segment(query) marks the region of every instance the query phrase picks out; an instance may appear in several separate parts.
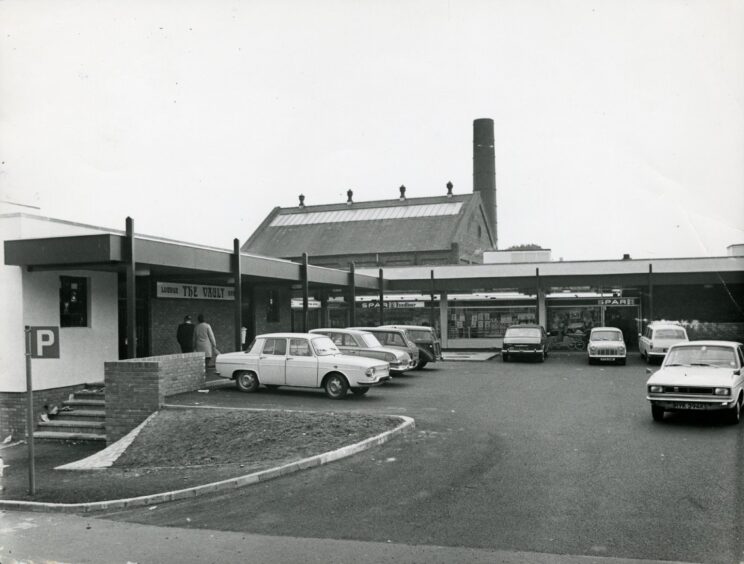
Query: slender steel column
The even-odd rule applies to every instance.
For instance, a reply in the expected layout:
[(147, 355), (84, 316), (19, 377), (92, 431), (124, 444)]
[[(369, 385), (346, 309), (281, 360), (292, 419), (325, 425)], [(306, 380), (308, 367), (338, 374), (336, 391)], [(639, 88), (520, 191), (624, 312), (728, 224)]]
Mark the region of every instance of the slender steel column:
[(651, 263), (649, 263), (648, 270), (648, 322), (651, 323), (654, 318), (653, 295), (653, 268)]
[(348, 296), (349, 294), (348, 314), (349, 326), (352, 327), (356, 326), (356, 298), (355, 275), (355, 262), (349, 262), (349, 289)]
[(379, 315), (380, 325), (384, 325), (384, 284), (383, 269), (381, 266), (379, 269), (379, 298), (380, 310)]
[(541, 290), (540, 277), (539, 266), (536, 270), (536, 324), (539, 325), (541, 324), (540, 315), (540, 308), (541, 304), (540, 295)]
[(126, 229), (125, 252), (126, 281), (127, 341), (127, 358), (136, 358), (137, 354), (136, 311), (136, 275), (135, 268), (136, 264), (134, 230), (134, 220), (130, 217), (126, 217)]
[(436, 328), (435, 317), (435, 307), (434, 303), (435, 299), (435, 280), (434, 271), (435, 270), (431, 269), (430, 274), (431, 281), (430, 294), (430, 324), (432, 328)]
[(303, 302), (302, 331), (304, 333), (308, 331), (308, 321), (309, 299), (308, 265), (308, 253), (302, 253), (302, 266), (301, 270), (302, 284), (302, 298)]
[(233, 242), (234, 252), (233, 262), (234, 290), (235, 299), (234, 308), (234, 324), (235, 350), (238, 351), (242, 350), (242, 333), (241, 329), (243, 324), (242, 321), (242, 277), (240, 259), (240, 246), (239, 239), (235, 238)]

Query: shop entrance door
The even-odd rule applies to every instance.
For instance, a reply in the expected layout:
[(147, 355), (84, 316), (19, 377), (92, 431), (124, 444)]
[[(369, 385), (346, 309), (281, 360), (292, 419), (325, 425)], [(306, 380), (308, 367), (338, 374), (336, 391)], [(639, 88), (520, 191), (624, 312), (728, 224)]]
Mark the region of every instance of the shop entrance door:
[(609, 327), (615, 327), (622, 331), (626, 347), (630, 350), (637, 350), (638, 342), (638, 326), (639, 310), (638, 306), (605, 306), (603, 313), (603, 325)]

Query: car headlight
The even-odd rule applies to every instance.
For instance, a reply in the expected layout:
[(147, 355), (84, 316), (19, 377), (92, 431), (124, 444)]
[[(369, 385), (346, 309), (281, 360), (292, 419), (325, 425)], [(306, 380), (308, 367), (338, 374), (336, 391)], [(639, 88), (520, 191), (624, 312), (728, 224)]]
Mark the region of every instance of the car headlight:
[(397, 361), (397, 357), (393, 354), (391, 353), (389, 353), (385, 355), (385, 360), (388, 362), (395, 362)]
[(620, 354), (624, 354), (626, 351), (625, 347), (621, 346), (622, 347), (619, 347), (618, 351)]
[(664, 389), (663, 386), (654, 385), (650, 385), (652, 386), (649, 386), (649, 392), (652, 393), (663, 393)]
[(365, 371), (365, 373), (366, 375), (370, 377), (374, 375), (375, 373), (375, 368), (373, 367), (369, 368)]
[(588, 348), (590, 353), (595, 353), (597, 349), (595, 348), (597, 347), (592, 346)]
[(732, 389), (728, 388), (720, 387), (722, 388), (715, 388), (714, 393), (716, 395), (721, 396), (725, 396), (730, 395)]

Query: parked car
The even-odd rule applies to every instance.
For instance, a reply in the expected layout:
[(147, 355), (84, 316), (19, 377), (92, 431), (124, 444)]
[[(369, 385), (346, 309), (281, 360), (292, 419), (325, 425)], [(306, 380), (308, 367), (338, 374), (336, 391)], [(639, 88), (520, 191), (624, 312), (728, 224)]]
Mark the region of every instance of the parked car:
[(311, 329), (312, 334), (322, 334), (328, 336), (340, 350), (342, 354), (374, 358), (388, 362), (391, 373), (402, 373), (415, 367), (414, 363), (407, 351), (383, 346), (374, 334), (367, 331), (348, 329), (327, 328)]
[(670, 347), (675, 344), (681, 342), (688, 341), (688, 337), (686, 331), (682, 326), (671, 323), (652, 323), (648, 325), (643, 333), (639, 335), (639, 352), (641, 356), (648, 364), (655, 360), (662, 360)]
[(744, 347), (741, 343), (726, 341), (694, 341), (671, 345), (660, 369), (651, 375), (647, 382), (647, 398), (651, 404), (652, 416), (655, 421), (662, 421), (665, 411), (723, 411), (731, 423), (739, 423), (741, 416), (741, 410), (744, 399)]
[(513, 358), (528, 356), (535, 357), (542, 363), (548, 355), (549, 348), (546, 331), (541, 325), (530, 325), (524, 324), (522, 325), (515, 325), (508, 327), (503, 338), (502, 351), (502, 361), (507, 362)]
[(621, 329), (611, 327), (596, 327), (591, 330), (587, 347), (588, 359), (589, 364), (593, 364), (597, 361), (604, 362), (616, 362), (623, 365), (626, 363), (626, 358), (627, 350)]
[(414, 363), (414, 366), (418, 366), (420, 353), (418, 347), (409, 337), (406, 330), (397, 328), (369, 327), (356, 327), (351, 329), (366, 331), (372, 333), (383, 346), (402, 350), (408, 353)]
[(261, 384), (271, 388), (282, 386), (323, 388), (328, 398), (339, 399), (345, 397), (349, 388), (355, 395), (364, 395), (369, 389), (390, 379), (388, 363), (379, 360), (356, 356), (343, 355), (330, 338), (320, 334), (298, 333), (276, 333), (257, 336), (249, 350), (217, 355), (216, 370), (218, 376), (235, 380), (237, 387), (243, 392), (255, 392)]
[(404, 329), (411, 340), (416, 344), (419, 349), (419, 362), (415, 369), (421, 369), (428, 363), (442, 360), (441, 349), (441, 344), (435, 330), (431, 327), (427, 326), (397, 325), (387, 325), (381, 327), (388, 327)]

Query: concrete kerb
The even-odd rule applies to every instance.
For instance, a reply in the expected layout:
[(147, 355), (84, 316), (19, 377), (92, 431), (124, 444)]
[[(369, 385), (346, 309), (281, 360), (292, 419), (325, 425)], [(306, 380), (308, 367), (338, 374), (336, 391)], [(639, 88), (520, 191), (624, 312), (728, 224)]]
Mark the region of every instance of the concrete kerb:
[[(390, 430), (353, 444), (273, 468), (241, 476), (207, 484), (172, 491), (129, 498), (85, 503), (56, 503), (10, 500), (0, 500), (0, 509), (71, 513), (119, 509), (158, 504), (176, 500), (190, 498), (211, 493), (233, 489), (269, 480), (301, 470), (326, 464), (352, 455), (385, 443), (395, 436), (409, 431), (415, 428), (415, 422), (413, 418), (401, 415), (387, 415), (402, 420), (401, 424)], [(207, 406), (163, 405), (170, 409), (211, 409), (261, 411), (277, 411), (257, 408), (232, 408)], [(296, 410), (282, 410), (291, 412)]]

